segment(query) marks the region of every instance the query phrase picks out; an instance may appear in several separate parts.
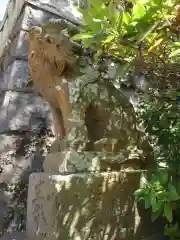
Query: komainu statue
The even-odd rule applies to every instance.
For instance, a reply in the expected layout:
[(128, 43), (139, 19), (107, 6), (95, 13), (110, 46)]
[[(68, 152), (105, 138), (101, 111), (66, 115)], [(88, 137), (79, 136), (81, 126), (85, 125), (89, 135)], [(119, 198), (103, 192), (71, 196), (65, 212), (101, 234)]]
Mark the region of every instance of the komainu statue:
[[(59, 35), (56, 30), (56, 36), (53, 35), (53, 29), (56, 28), (56, 24), (52, 23), (53, 27), (52, 29), (51, 24), (47, 24), (47, 26), (43, 28), (36, 26), (31, 28), (29, 32), (29, 53), (28, 57), (29, 65), (29, 73), (36, 89), (40, 92), (46, 101), (50, 103), (52, 110), (54, 128), (54, 132), (57, 139), (64, 139), (69, 128), (68, 123), (70, 122), (66, 120), (71, 112), (71, 105), (69, 104), (68, 87), (66, 79), (63, 77), (63, 73), (68, 70), (72, 68), (76, 61), (69, 42), (64, 35), (60, 34), (60, 30), (65, 26), (63, 21), (59, 27)], [(62, 84), (63, 86), (63, 92), (62, 89)]]
[[(60, 148), (52, 149), (52, 152), (58, 152), (63, 151), (64, 154), (63, 171), (82, 171), (86, 169), (91, 171), (110, 168), (115, 170), (119, 169), (123, 166), (129, 166), (139, 168), (147, 168), (152, 162), (152, 150), (143, 133), (137, 129), (135, 113), (133, 107), (128, 100), (112, 83), (105, 72), (102, 73), (97, 66), (94, 66), (89, 55), (78, 46), (70, 40), (73, 27), (66, 22), (61, 20), (52, 21), (44, 27), (34, 27), (29, 30), (29, 69), (32, 80), (36, 88), (42, 95), (45, 100), (48, 101), (52, 108), (54, 129), (56, 138), (55, 142), (59, 144)], [(79, 49), (78, 55), (76, 50)]]

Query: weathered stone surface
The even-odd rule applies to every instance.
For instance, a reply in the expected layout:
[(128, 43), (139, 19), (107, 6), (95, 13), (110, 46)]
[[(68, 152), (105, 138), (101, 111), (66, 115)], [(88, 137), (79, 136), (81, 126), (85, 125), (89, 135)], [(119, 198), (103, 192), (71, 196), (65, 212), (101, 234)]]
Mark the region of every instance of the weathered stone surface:
[(17, 21), (13, 33), (16, 37), (11, 40), (10, 48), (9, 53), (13, 58), (17, 57), (19, 58), (26, 59), (27, 61), (28, 49), (27, 32), (29, 28), (35, 25), (42, 25), (48, 21), (49, 19), (54, 18), (54, 19), (61, 18), (57, 15), (54, 15), (53, 13), (37, 8), (27, 5)]
[(1, 141), (0, 149), (0, 153), (4, 151), (7, 151), (15, 146), (14, 144), (16, 141), (18, 137), (14, 135), (15, 136), (11, 135), (10, 136), (8, 135), (0, 135), (0, 143)]
[[(7, 8), (4, 18), (1, 24), (0, 25), (0, 29), (3, 31), (0, 31), (0, 39), (2, 39), (2, 43), (0, 47), (0, 56), (2, 55), (4, 48), (5, 44), (8, 40), (12, 36), (19, 32), (21, 28), (25, 28), (30, 25), (28, 24), (33, 24), (32, 21), (34, 21), (35, 24), (40, 21), (42, 23), (46, 20), (46, 16), (45, 18), (44, 15), (49, 15), (49, 19), (51, 16), (56, 17), (56, 16), (63, 17), (67, 19), (69, 19), (74, 22), (78, 22), (79, 23), (81, 19), (81, 15), (76, 9), (77, 4), (76, 3), (73, 7), (73, 2), (65, 1), (53, 1), (47, 0), (49, 1), (39, 0), (19, 0), (17, 1), (10, 1)], [(29, 11), (30, 7), (32, 9), (36, 9), (33, 13)], [(25, 6), (25, 10), (24, 11), (23, 6)], [(27, 5), (29, 3), (32, 5)], [(31, 20), (34, 18), (35, 20)]]
[(77, 6), (78, 8), (79, 4), (76, 4), (75, 1), (57, 0), (28, 0), (28, 2), (34, 4), (41, 9), (51, 12), (58, 16), (69, 20), (76, 23), (80, 23), (82, 18), (82, 16), (77, 10)]
[[(135, 157), (133, 162), (140, 168), (147, 167), (152, 161), (151, 147), (136, 127), (136, 116), (133, 107), (125, 96), (115, 88), (112, 82), (106, 76), (95, 70), (88, 62), (82, 67), (80, 67), (73, 51), (72, 42), (64, 35), (63, 30), (65, 28), (70, 39), (71, 30), (69, 25), (61, 21), (55, 22), (49, 24), (49, 28), (34, 26), (29, 32), (29, 55), (28, 59), (30, 72), (34, 84), (45, 100), (49, 102), (52, 107), (53, 123), (55, 130), (56, 138), (64, 139), (65, 149), (70, 149), (75, 156), (69, 158), (65, 164), (64, 168), (68, 168), (67, 172), (81, 171), (86, 169), (95, 168), (92, 163), (97, 162), (100, 166), (100, 162), (104, 159), (113, 163), (119, 161), (119, 166), (124, 161), (131, 159), (130, 154), (134, 153)], [(92, 151), (94, 155), (89, 157), (84, 157), (84, 151)], [(71, 69), (71, 77), (66, 73)], [(46, 85), (44, 85), (44, 79), (46, 79)], [(74, 152), (83, 152), (78, 154)], [(124, 154), (124, 159), (121, 158)], [(115, 162), (113, 158), (116, 158)]]
[(132, 172), (122, 171), (120, 172), (103, 173), (93, 174), (89, 174), (55, 175), (46, 173), (32, 174), (30, 177), (28, 197), (27, 222), (27, 231), (28, 237), (35, 239), (37, 235), (42, 237), (47, 240), (59, 239), (68, 240), (101, 239), (105, 240), (116, 239), (120, 240), (125, 239), (138, 240), (153, 233), (156, 229), (157, 221), (153, 226), (149, 223), (150, 216), (139, 214), (137, 206), (134, 202), (133, 193), (139, 186), (142, 172)]
[(37, 142), (33, 143), (33, 138), (38, 137), (36, 136), (31, 134), (27, 132), (27, 133), (17, 135), (9, 134), (0, 135), (0, 140), (1, 144), (0, 149), (0, 165), (1, 169), (0, 178), (0, 182), (4, 182), (7, 184), (14, 182), (23, 176), (21, 175), (24, 174), (24, 180), (28, 181), (28, 176), (30, 172), (35, 171), (41, 171), (42, 169), (42, 165), (43, 161), (42, 152), (41, 155), (38, 151), (38, 146)]
[(9, 1), (4, 18), (1, 24), (0, 29), (1, 29), (0, 34), (1, 43), (0, 48), (0, 56), (1, 56), (4, 50), (5, 43), (7, 42), (9, 38), (12, 33), (12, 31), (14, 27), (16, 21), (19, 15), (24, 4), (25, 0), (20, 0), (16, 1)]
[(9, 52), (10, 56), (14, 59), (16, 58), (24, 60), (27, 60), (28, 45), (27, 38), (27, 32), (22, 30), (21, 30), (12, 41), (11, 44)]
[[(21, 88), (25, 87), (28, 82), (28, 62), (26, 61), (19, 60), (15, 60), (6, 70), (4, 74), (4, 88), (8, 88), (10, 89), (17, 88)], [(3, 86), (2, 87), (3, 89)]]
[(21, 15), (17, 22), (17, 26), (20, 25), (21, 25), (21, 28), (27, 31), (31, 27), (35, 25), (41, 26), (42, 25), (48, 21), (49, 19), (54, 18), (59, 18), (59, 16), (58, 15), (54, 15), (53, 13), (48, 11), (44, 11), (43, 9), (35, 7), (36, 6), (30, 5), (26, 5), (25, 10), (24, 9), (23, 15)]
[(39, 97), (37, 97), (37, 95), (33, 93), (31, 94), (8, 91), (5, 96), (3, 104), (1, 111), (0, 122), (0, 132), (3, 133), (6, 131), (28, 131), (32, 130), (36, 131), (36, 130), (44, 119), (46, 122), (46, 127), (51, 126), (51, 113), (50, 115), (48, 104), (47, 104)]
[(136, 168), (135, 167), (132, 163), (131, 165), (130, 163), (128, 167), (125, 163), (128, 158), (131, 152), (127, 151), (126, 151), (119, 153), (117, 158), (117, 153), (109, 152), (100, 152), (86, 151), (78, 152), (71, 150), (73, 151), (65, 151), (50, 153), (45, 156), (45, 159), (43, 164), (43, 168), (45, 172), (69, 173), (84, 172), (84, 171), (89, 172), (103, 171), (112, 170), (119, 170), (125, 168), (132, 167)]
[(5, 233), (1, 239), (2, 240), (30, 240), (32, 239), (28, 239), (26, 233), (27, 232), (12, 232), (10, 233)]
[(2, 71), (0, 69), (0, 107), (2, 105), (4, 98), (4, 92), (1, 92), (1, 89), (4, 85), (4, 75)]
[[(25, 226), (26, 204), (26, 200), (27, 186), (30, 172), (42, 171), (43, 157), (43, 144), (42, 142), (43, 138), (39, 138), (39, 134), (35, 134), (28, 132), (24, 133), (12, 134), (12, 133), (0, 135), (0, 193), (0, 233), (7, 230), (14, 229), (22, 230)], [(41, 151), (38, 151), (40, 147)]]

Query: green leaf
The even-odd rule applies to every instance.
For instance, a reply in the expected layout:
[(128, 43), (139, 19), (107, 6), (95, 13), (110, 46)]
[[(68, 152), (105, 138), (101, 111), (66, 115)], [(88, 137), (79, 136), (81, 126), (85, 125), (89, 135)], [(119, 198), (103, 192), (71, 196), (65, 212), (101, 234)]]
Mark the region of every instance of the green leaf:
[(86, 23), (90, 29), (93, 22), (93, 18), (88, 11), (84, 10), (85, 9), (78, 8), (78, 10), (81, 14), (82, 12), (84, 23), (85, 21), (85, 25)]
[(111, 42), (114, 40), (115, 36), (111, 35), (109, 35), (102, 43), (103, 45)]
[(84, 48), (88, 48), (90, 45), (92, 49), (92, 45), (95, 44), (97, 44), (95, 43), (97, 42), (92, 39), (84, 39), (83, 44), (82, 48), (83, 47)]
[(108, 15), (109, 19), (112, 19), (114, 14), (117, 10), (116, 9), (116, 5), (115, 7), (114, 1), (110, 1), (109, 5), (108, 6)]
[(133, 16), (133, 18), (137, 19), (141, 18), (145, 15), (146, 11), (143, 5), (139, 3), (135, 5), (134, 6), (132, 10)]
[(152, 212), (151, 216), (151, 220), (154, 221), (159, 217), (162, 215), (162, 209), (157, 210), (159, 211), (153, 212)]
[(172, 211), (172, 205), (168, 203), (167, 202), (164, 206), (164, 215), (171, 224), (173, 218)]
[(123, 22), (128, 25), (129, 24), (131, 20), (131, 16), (129, 12), (123, 12)]
[(163, 0), (153, 0), (153, 4), (154, 3), (159, 6), (159, 4), (160, 6)]
[(164, 39), (162, 38), (161, 38), (156, 41), (155, 42), (148, 50), (148, 53), (152, 52), (155, 48), (159, 46)]
[(168, 193), (169, 200), (174, 201), (176, 201), (180, 199), (180, 197), (177, 192), (175, 187), (173, 186), (172, 186)]
[(147, 29), (147, 31), (140, 35), (140, 36), (136, 43), (137, 44), (141, 43), (143, 40), (144, 42), (144, 40), (148, 35), (154, 31), (157, 26), (158, 26), (159, 22), (158, 21), (156, 22), (151, 26)]
[(138, 189), (134, 192), (134, 194), (135, 196), (144, 195), (145, 192), (146, 194), (146, 189), (142, 188)]
[(99, 13), (101, 12), (102, 13), (101, 11), (103, 7), (104, 9), (104, 3), (100, 0), (91, 0), (90, 2), (93, 7), (94, 7), (96, 12)]
[(102, 28), (102, 26), (103, 26), (101, 22), (95, 22), (93, 18), (93, 22), (91, 26), (91, 32), (93, 32), (95, 34), (99, 34), (101, 32)]
[(99, 0), (95, 1), (97, 0), (93, 0), (89, 2), (91, 3), (90, 9), (90, 12), (93, 17), (103, 19), (107, 19), (108, 17), (108, 9), (103, 2), (104, 1)]
[(151, 206), (151, 200), (149, 196), (145, 196), (144, 198), (145, 204), (145, 209), (149, 209)]
[(89, 39), (94, 37), (95, 36), (89, 33), (79, 33), (81, 34), (77, 34), (72, 37), (71, 40), (78, 40)]
[(152, 1), (153, 0), (136, 0), (135, 2), (137, 3), (146, 4)]
[(111, 27), (115, 28), (119, 26), (119, 25), (122, 21), (122, 14), (123, 16), (122, 12), (117, 10), (116, 5), (113, 0), (111, 0), (107, 8), (108, 10), (108, 18), (110, 21)]
[(155, 194), (156, 193), (151, 192), (151, 200), (152, 212), (156, 212), (157, 210), (157, 200)]
[(175, 42), (174, 45), (180, 47), (180, 42)]
[(160, 177), (160, 180), (163, 185), (167, 184), (168, 182), (168, 172), (163, 171), (159, 173)]
[(169, 57), (173, 57), (179, 54), (180, 54), (180, 49), (176, 49), (178, 50), (174, 50), (169, 56)]
[(160, 210), (161, 209), (162, 211), (164, 203), (164, 202), (160, 200), (156, 202), (156, 208), (153, 210), (156, 210), (156, 212)]
[(124, 13), (120, 12), (116, 23), (116, 30), (120, 33), (121, 33), (123, 28), (122, 29), (123, 21), (123, 14)]

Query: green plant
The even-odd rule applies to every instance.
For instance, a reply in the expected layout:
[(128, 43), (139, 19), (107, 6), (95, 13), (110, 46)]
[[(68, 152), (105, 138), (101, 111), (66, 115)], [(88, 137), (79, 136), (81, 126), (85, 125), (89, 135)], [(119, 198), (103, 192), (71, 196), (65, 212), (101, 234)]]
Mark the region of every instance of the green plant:
[(177, 223), (175, 224), (167, 224), (165, 227), (164, 235), (169, 237), (169, 240), (179, 240), (180, 238), (180, 231), (179, 224)]
[(173, 180), (171, 176), (171, 175), (164, 171), (160, 171), (155, 174), (153, 174), (150, 180), (146, 182), (144, 187), (139, 189), (135, 191), (135, 198), (137, 202), (144, 201), (145, 209), (147, 209), (151, 208), (152, 212), (152, 219), (153, 221), (162, 216), (170, 223), (172, 222), (173, 218), (173, 210), (177, 209), (178, 205), (178, 200), (180, 199), (180, 195), (179, 195), (175, 185), (173, 184)]
[[(180, 166), (180, 150), (179, 146), (180, 138), (180, 105), (176, 103), (175, 99), (176, 97), (177, 91), (173, 91), (175, 92), (170, 96), (169, 101), (162, 100), (157, 98), (150, 94), (148, 100), (149, 101), (143, 100), (140, 107), (137, 112), (137, 117), (139, 124), (143, 124), (146, 129), (146, 134), (148, 134), (152, 145), (154, 149), (155, 160), (157, 164), (162, 164), (168, 168), (172, 168), (178, 170)], [(172, 96), (173, 94), (176, 96)]]
[(122, 58), (128, 63), (133, 63), (136, 58), (139, 51), (143, 49), (143, 55), (145, 56), (160, 49), (162, 54), (162, 47), (166, 46), (167, 48), (172, 50), (169, 54), (170, 59), (176, 57), (179, 53), (179, 41), (176, 35), (178, 30), (177, 27), (179, 24), (178, 20), (179, 18), (179, 11), (177, 11), (178, 0), (167, 0), (163, 1), (159, 0), (129, 0), (131, 7), (126, 3), (124, 7), (117, 5), (116, 1), (110, 0), (92, 0), (88, 11), (81, 9), (78, 10), (83, 14), (84, 25), (81, 27), (82, 33), (78, 34), (73, 37), (73, 40), (83, 40), (83, 46), (92, 48), (97, 51), (96, 57), (104, 54), (108, 54)]

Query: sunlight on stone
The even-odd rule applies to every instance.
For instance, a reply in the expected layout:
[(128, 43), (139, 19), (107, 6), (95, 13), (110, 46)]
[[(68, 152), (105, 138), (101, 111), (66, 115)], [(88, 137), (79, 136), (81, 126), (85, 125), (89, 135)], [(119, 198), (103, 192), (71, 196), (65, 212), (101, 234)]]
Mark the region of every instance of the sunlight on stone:
[(76, 228), (76, 226), (78, 222), (78, 221), (80, 218), (80, 212), (78, 211), (76, 211), (74, 215), (73, 219), (71, 223), (70, 230), (70, 236), (72, 237)]
[(68, 222), (68, 220), (71, 215), (71, 212), (67, 212), (69, 213), (66, 213), (65, 217), (64, 215), (63, 223), (65, 226)]

